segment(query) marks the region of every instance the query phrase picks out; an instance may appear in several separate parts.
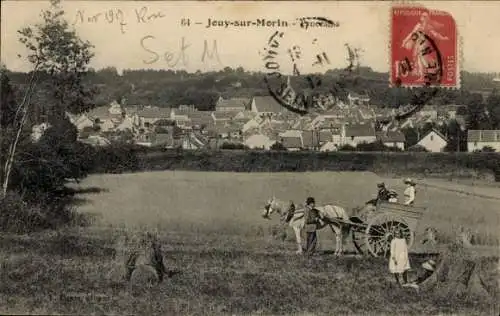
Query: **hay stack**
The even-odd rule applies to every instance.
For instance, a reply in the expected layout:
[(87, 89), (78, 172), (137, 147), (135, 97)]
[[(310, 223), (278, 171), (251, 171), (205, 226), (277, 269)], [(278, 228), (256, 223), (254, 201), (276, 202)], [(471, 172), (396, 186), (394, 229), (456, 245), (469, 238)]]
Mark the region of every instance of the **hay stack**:
[(113, 267), (107, 276), (114, 280), (122, 279), (120, 280), (130, 281), (131, 285), (142, 287), (144, 286), (148, 287), (153, 284), (157, 284), (163, 280), (163, 275), (167, 272), (163, 262), (163, 253), (160, 245), (155, 235), (150, 233), (146, 233), (142, 236), (135, 235), (130, 238), (120, 238), (116, 244), (116, 251), (117, 255)]
[(130, 281), (130, 285), (137, 287), (150, 287), (154, 285), (159, 283), (159, 277), (157, 272), (152, 266), (148, 265), (138, 265), (134, 270), (131, 276)]
[(481, 298), (493, 299), (496, 295), (497, 291), (496, 286), (489, 286), (486, 281), (486, 276), (491, 273), (490, 269), (485, 266), (485, 262), (479, 259), (474, 257), (468, 249), (464, 248), (463, 243), (457, 243), (452, 245), (444, 251), (440, 258), (436, 271), (419, 285), (422, 290), (427, 291), (431, 291), (444, 298), (456, 297)]

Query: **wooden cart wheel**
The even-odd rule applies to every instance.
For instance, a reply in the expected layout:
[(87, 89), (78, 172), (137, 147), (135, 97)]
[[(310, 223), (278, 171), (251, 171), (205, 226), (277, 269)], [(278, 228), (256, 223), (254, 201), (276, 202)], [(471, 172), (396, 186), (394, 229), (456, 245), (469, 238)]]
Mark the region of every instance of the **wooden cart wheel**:
[(390, 253), (390, 244), (397, 230), (401, 230), (406, 241), (409, 249), (412, 245), (414, 241), (414, 234), (409, 227), (405, 220), (397, 216), (389, 214), (381, 214), (373, 217), (366, 228), (364, 237), (368, 250), (373, 257), (381, 256), (388, 257)]

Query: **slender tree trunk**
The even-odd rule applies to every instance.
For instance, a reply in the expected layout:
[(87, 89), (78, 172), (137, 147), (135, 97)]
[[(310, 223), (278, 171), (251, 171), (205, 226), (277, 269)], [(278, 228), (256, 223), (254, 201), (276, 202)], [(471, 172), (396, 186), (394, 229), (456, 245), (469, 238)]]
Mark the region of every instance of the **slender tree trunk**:
[(7, 193), (10, 177), (10, 175), (14, 161), (18, 143), (25, 123), (28, 115), (28, 107), (30, 100), (31, 102), (32, 91), (35, 85), (35, 78), (38, 65), (34, 69), (29, 83), (28, 88), (23, 98), (23, 100), (17, 111), (16, 110), (15, 121), (17, 118), (19, 113), (22, 111), (21, 118), (16, 133), (15, 137), (12, 142), (9, 149), (8, 156), (7, 160), (5, 161), (4, 172), (4, 176), (1, 189), (2, 194), (1, 198), (5, 197)]

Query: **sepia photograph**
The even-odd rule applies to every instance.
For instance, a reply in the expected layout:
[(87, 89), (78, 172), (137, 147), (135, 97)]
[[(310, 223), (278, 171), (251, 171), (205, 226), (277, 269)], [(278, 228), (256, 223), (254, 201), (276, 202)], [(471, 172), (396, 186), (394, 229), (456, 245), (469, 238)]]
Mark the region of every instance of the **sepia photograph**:
[(500, 1), (183, 1), (7, 0), (1, 2), (0, 71), (0, 315), (500, 315)]

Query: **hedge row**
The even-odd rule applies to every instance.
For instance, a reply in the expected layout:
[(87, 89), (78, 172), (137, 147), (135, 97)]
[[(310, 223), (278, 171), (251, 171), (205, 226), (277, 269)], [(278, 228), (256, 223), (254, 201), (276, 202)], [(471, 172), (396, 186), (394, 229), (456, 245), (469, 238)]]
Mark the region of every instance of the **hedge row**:
[(94, 173), (112, 173), (163, 170), (222, 171), (247, 172), (339, 171), (371, 171), (381, 173), (406, 174), (417, 174), (427, 176), (447, 176), (475, 178), (487, 176), (494, 177), (496, 181), (500, 181), (500, 153), (439, 153), (401, 152), (333, 152), (327, 153), (307, 152), (231, 150), (205, 151), (165, 150), (151, 148), (122, 147), (118, 148), (105, 148), (97, 152)]

